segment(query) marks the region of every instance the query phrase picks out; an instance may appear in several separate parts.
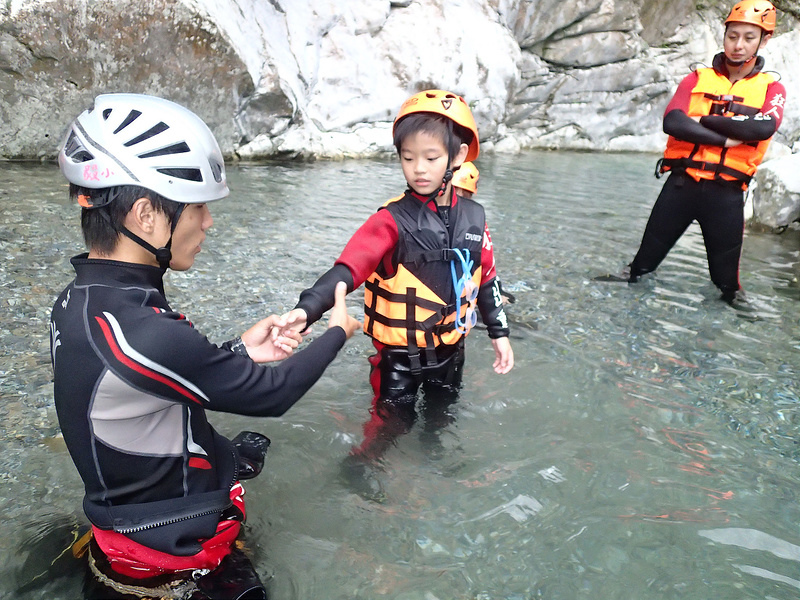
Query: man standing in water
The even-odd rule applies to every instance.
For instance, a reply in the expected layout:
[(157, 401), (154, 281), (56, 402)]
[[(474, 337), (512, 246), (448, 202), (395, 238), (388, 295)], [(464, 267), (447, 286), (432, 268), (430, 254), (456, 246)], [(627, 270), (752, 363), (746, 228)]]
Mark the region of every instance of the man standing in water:
[[(70, 125), (59, 154), (60, 169), (70, 183), (70, 195), (82, 206), (81, 225), (89, 252), (71, 259), (77, 276), (55, 302), (50, 323), (55, 402), (63, 437), (85, 486), (84, 509), (93, 526), (85, 593), (88, 598), (161, 598), (219, 600), (266, 598), (266, 592), (250, 562), (234, 545), (245, 517), (241, 480), (256, 476), (261, 469), (269, 439), (248, 431), (231, 440), (216, 432), (207, 420), (206, 409), (253, 416), (281, 416), (309, 390), (360, 324), (346, 314), (344, 284), (339, 285), (326, 332), (297, 355), (291, 356), (301, 337), (288, 331), (273, 341), (274, 315), (261, 321), (236, 338), (219, 346), (210, 343), (185, 316), (168, 306), (162, 280), (167, 269), (189, 270), (213, 221), (207, 204), (229, 194), (221, 151), (211, 131), (195, 114), (176, 104), (156, 97), (134, 94), (103, 94)], [(279, 366), (265, 367), (258, 364), (287, 358)]]
[(786, 96), (785, 88), (774, 76), (763, 71), (765, 60), (757, 54), (770, 39), (776, 24), (776, 10), (768, 0), (743, 0), (735, 5), (725, 21), (724, 51), (715, 56), (711, 68), (697, 69), (681, 82), (665, 111), (663, 129), (669, 136), (664, 157), (659, 161), (656, 174), (671, 173), (653, 208), (636, 256), (620, 277), (608, 275), (607, 279), (635, 282), (643, 275), (656, 269), (690, 224), (696, 219), (701, 227), (707, 254), (710, 277), (722, 293), (721, 299), (736, 306), (746, 301), (738, 278), (744, 228), (743, 193), (763, 158), (771, 139), (781, 124)]

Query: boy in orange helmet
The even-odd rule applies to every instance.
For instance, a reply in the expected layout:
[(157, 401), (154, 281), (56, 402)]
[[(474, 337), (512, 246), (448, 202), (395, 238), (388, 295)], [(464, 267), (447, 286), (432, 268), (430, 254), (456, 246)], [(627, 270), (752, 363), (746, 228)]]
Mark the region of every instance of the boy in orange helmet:
[(698, 69), (687, 76), (679, 85), (665, 112), (663, 127), (669, 138), (664, 156), (658, 163), (656, 176), (666, 172), (670, 174), (653, 208), (636, 256), (620, 277), (608, 277), (634, 283), (643, 275), (655, 270), (692, 221), (697, 220), (701, 228), (706, 248), (710, 277), (722, 293), (721, 299), (737, 307), (746, 300), (738, 278), (744, 227), (743, 195), (782, 119), (786, 97), (785, 87), (771, 75), (763, 71), (764, 59), (757, 54), (770, 38), (776, 26), (776, 9), (768, 0), (743, 0), (735, 5), (725, 21), (724, 51), (715, 56), (711, 68)]
[(479, 180), (479, 171), (472, 162), (464, 162), (455, 172), (453, 176), (452, 183), (457, 195), (470, 200), (477, 192), (477, 188)]
[(445, 408), (455, 401), (461, 384), (465, 337), (477, 321), (476, 307), (487, 327), (495, 355), (493, 367), (498, 374), (508, 374), (514, 363), (507, 320), (502, 304), (491, 239), (481, 204), (457, 195), (451, 181), (455, 169), (479, 156), (478, 131), (469, 107), (460, 96), (441, 90), (427, 90), (411, 96), (402, 106), (394, 122), (393, 137), (408, 188), (403, 195), (388, 201), (356, 231), (331, 269), (310, 288), (301, 293), (297, 306), (283, 317), (287, 326), (304, 330), (332, 306), (335, 282), (346, 281), (349, 292), (365, 284), (364, 332), (372, 338), (376, 353), (370, 359), (370, 381), (374, 392), (371, 419), (365, 426), (365, 441), (351, 452), (352, 462), (362, 465), (380, 457), (397, 436), (407, 432), (415, 420), (418, 387), (422, 386), (425, 393), (425, 410), (440, 409), (437, 417), (426, 418), (426, 428), (448, 420)]

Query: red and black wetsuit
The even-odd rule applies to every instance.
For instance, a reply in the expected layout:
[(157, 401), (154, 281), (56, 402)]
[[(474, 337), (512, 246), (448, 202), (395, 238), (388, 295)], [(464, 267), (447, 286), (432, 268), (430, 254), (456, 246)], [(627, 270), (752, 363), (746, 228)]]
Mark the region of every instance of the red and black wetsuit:
[[(713, 60), (713, 74), (693, 72), (681, 82), (666, 109), (663, 122), (664, 132), (670, 135), (666, 157), (658, 164), (671, 173), (654, 205), (644, 233), (640, 248), (630, 266), (630, 280), (635, 281), (640, 275), (654, 271), (691, 223), (696, 220), (701, 228), (707, 253), (709, 270), (712, 281), (723, 293), (724, 298), (730, 300), (740, 288), (739, 265), (744, 229), (743, 190), (759, 162), (769, 140), (780, 127), (786, 96), (784, 85), (770, 77), (760, 76), (757, 86), (750, 83), (762, 72), (764, 60), (758, 56), (753, 72), (741, 82), (730, 83), (729, 95), (712, 97), (699, 81), (727, 78), (724, 53), (720, 53)], [(765, 98), (760, 106), (747, 106), (748, 99), (737, 95), (743, 87), (751, 97)], [(746, 142), (734, 152), (724, 148), (727, 137)], [(699, 111), (698, 106), (704, 106), (699, 123), (690, 117)], [(674, 158), (683, 151), (687, 156)]]
[[(137, 544), (175, 558), (176, 566), (206, 560), (201, 542), (214, 538), (223, 513), (232, 506), (231, 489), (237, 480), (238, 458), (233, 444), (208, 423), (206, 410), (265, 417), (282, 415), (310, 389), (346, 341), (345, 331), (333, 327), (303, 350), (274, 367), (259, 366), (248, 357), (214, 345), (181, 314), (171, 309), (164, 295), (161, 268), (106, 260), (92, 260), (83, 255), (71, 259), (78, 276), (55, 301), (50, 322), (55, 404), (63, 437), (85, 486), (84, 510), (98, 532), (123, 535)], [(195, 564), (194, 568), (212, 568), (217, 565)]]
[[(424, 197), (409, 192), (372, 215), (353, 235), (332, 268), (311, 287), (301, 294), (297, 307), (305, 310), (310, 325), (332, 306), (336, 281), (346, 281), (350, 292), (369, 280), (374, 287), (374, 279), (385, 281), (398, 274), (399, 267), (415, 276), (409, 278), (433, 290), (446, 303), (456, 302), (447, 257), (427, 267), (412, 259), (423, 243), (428, 253), (446, 257), (451, 248), (472, 247), (481, 258), (475, 261), (474, 271), (480, 270), (477, 306), (490, 338), (507, 337), (509, 332), (506, 316), (503, 309), (491, 238), (482, 208), (476, 201), (462, 199), (452, 192), (450, 207), (438, 207)], [(371, 420), (365, 425), (365, 441), (355, 452), (369, 458), (377, 458), (396, 436), (408, 430), (414, 420), (417, 391), (421, 384), (426, 394), (426, 409), (435, 404), (440, 408), (454, 402), (460, 388), (464, 358), (463, 337), (452, 343), (437, 343), (435, 347), (419, 348), (414, 344), (400, 346), (384, 343), (369, 329), (368, 318), (364, 320), (366, 333), (372, 336), (376, 352), (370, 359), (370, 381), (374, 394)], [(436, 327), (443, 327), (446, 320), (443, 316)], [(399, 294), (400, 305), (408, 295)], [(370, 307), (365, 306), (365, 316), (369, 317)]]

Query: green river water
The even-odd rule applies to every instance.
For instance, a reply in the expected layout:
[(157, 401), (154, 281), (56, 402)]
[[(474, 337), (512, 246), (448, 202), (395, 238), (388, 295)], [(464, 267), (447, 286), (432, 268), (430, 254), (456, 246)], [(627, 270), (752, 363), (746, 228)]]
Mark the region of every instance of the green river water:
[[(741, 279), (755, 310), (742, 313), (723, 304), (708, 279), (702, 238), (694, 225), (652, 278), (635, 285), (593, 282), (593, 276), (619, 270), (635, 252), (660, 183), (652, 177), (655, 155), (532, 152), (481, 158), (479, 198), (485, 205), (501, 279), (517, 301), (508, 308), (517, 367), (504, 378), (491, 371), (492, 349), (484, 330), (468, 336), (466, 376), (453, 423), (440, 432), (436, 453), (421, 440), (419, 424), (389, 451), (379, 476), (387, 497), (379, 503), (354, 494), (337, 476), (342, 458), (361, 440), (371, 396), (367, 378), (368, 338), (356, 334), (309, 394), (280, 420), (211, 415), (216, 428), (230, 436), (245, 428), (265, 432), (273, 441), (264, 474), (247, 484), (247, 542), (273, 600), (488, 600), (795, 599), (800, 597), (800, 284), (800, 232), (746, 232)], [(59, 435), (52, 398), (48, 321), (52, 300), (72, 277), (69, 257), (82, 251), (78, 209), (67, 202), (65, 185), (54, 165), (6, 165), (0, 188), (0, 451), (0, 500), (5, 533), (0, 538), (0, 598), (66, 600), (80, 599), (81, 564), (64, 558), (25, 593), (17, 592), (66, 546), (71, 526), (86, 523), (81, 513), (82, 486)], [(301, 291), (330, 266), (353, 231), (377, 207), (405, 187), (396, 161), (362, 161), (229, 166), (230, 199), (211, 205), (215, 223), (191, 272), (169, 274), (166, 288), (172, 303), (214, 342), (227, 340), (266, 314), (290, 309)], [(360, 315), (360, 290), (348, 299), (353, 315)]]

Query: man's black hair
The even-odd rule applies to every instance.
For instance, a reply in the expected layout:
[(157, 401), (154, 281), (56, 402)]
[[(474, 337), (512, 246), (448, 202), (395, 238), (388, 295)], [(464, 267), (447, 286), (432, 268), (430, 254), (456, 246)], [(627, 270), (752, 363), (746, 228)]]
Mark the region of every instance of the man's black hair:
[(144, 187), (127, 185), (98, 189), (87, 188), (70, 183), (70, 198), (75, 202), (79, 196), (87, 196), (95, 208), (82, 208), (81, 225), (86, 247), (103, 255), (108, 255), (114, 251), (123, 228), (125, 218), (139, 198), (148, 198), (155, 210), (166, 215), (171, 224), (181, 204), (166, 198)]
[(471, 131), (459, 125), (445, 116), (429, 112), (418, 112), (409, 114), (398, 121), (394, 129), (394, 144), (399, 155), (404, 140), (411, 135), (420, 132), (425, 132), (439, 138), (448, 150), (451, 162), (458, 153), (462, 143), (469, 145), (474, 137)]

